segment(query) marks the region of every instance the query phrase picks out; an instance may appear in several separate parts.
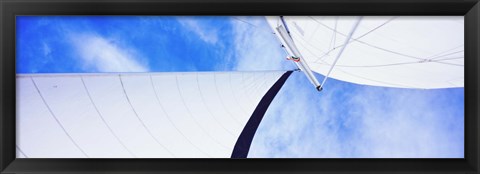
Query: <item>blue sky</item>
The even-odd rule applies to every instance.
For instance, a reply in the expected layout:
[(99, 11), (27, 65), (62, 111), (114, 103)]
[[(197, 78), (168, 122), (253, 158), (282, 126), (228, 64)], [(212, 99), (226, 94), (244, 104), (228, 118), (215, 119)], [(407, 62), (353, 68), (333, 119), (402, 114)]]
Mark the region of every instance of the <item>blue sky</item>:
[[(263, 17), (155, 17), (151, 16), (95, 17), (41, 17), (17, 17), (17, 73), (116, 72), (164, 72), (187, 71), (241, 71), (290, 70), (296, 68), (292, 63), (285, 60), (285, 54)], [(384, 158), (393, 157), (445, 157), (462, 158), (464, 151), (464, 88), (425, 90), (386, 88), (358, 85), (332, 79), (328, 79), (324, 92), (317, 92), (302, 73), (294, 72), (280, 91), (268, 110), (254, 138), (249, 157), (376, 157)], [(316, 74), (318, 79), (323, 79), (322, 75)]]

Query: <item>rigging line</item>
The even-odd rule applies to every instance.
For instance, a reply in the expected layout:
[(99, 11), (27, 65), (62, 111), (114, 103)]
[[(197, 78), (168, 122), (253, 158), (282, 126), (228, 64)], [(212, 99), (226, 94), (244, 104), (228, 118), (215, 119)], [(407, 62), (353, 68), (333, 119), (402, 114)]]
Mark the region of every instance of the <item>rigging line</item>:
[(417, 57), (405, 54), (391, 50), (385, 48), (379, 47), (375, 45), (370, 44), (359, 40), (357, 40), (358, 42), (374, 48), (376, 48), (383, 51), (398, 55), (406, 57), (415, 59), (420, 60), (426, 60), (423, 58)]
[(230, 111), (225, 105), (225, 103), (222, 97), (219, 92), (217, 83), (216, 76), (217, 73), (215, 73), (213, 74), (214, 78), (214, 85), (217, 93), (220, 100), (220, 102), (223, 107), (229, 116), (234, 119), (236, 123), (237, 122), (238, 125), (242, 125), (242, 123), (235, 117), (233, 115)]
[[(296, 42), (300, 39), (304, 41), (309, 45), (316, 49), (325, 55), (327, 54), (327, 53), (319, 49), (315, 46), (308, 42), (307, 41), (304, 37), (300, 37), (296, 38), (298, 37), (293, 38), (292, 36), (291, 40), (295, 43), (302, 43), (300, 42)], [(291, 31), (297, 34), (301, 34), (300, 35), (302, 34), (295, 30)], [(287, 47), (284, 47), (287, 52), (288, 50), (285, 48)], [(290, 70), (286, 70), (284, 71), (288, 71)], [(288, 51), (287, 54), (289, 55), (291, 54), (288, 54)], [(277, 39), (279, 39), (278, 37)]]
[[(302, 47), (306, 50), (313, 56), (317, 58), (317, 60), (321, 60), (319, 59), (324, 58), (322, 56), (325, 56), (328, 54), (314, 47), (312, 46), (314, 45), (312, 45), (307, 42), (303, 43), (305, 42), (297, 42), (294, 44), (297, 44)], [(316, 55), (318, 53), (313, 52), (310, 48), (306, 47), (309, 45), (312, 47), (323, 53), (325, 53), (321, 56), (320, 56)], [(308, 44), (308, 45), (305, 45), (305, 43)]]
[(334, 35), (333, 48), (335, 48), (336, 41), (337, 29), (338, 19), (338, 15), (335, 20), (335, 24), (334, 28), (335, 26), (334, 31)]
[(175, 157), (175, 155), (170, 151), (161, 143), (160, 142), (147, 127), (145, 123), (143, 121), (139, 116), (137, 112), (133, 106), (126, 92), (121, 75), (119, 74), (118, 76), (124, 93), (127, 100), (127, 101), (132, 109), (136, 117), (140, 122), (144, 128), (147, 132), (154, 140), (158, 144), (170, 154), (170, 155)]
[[(337, 68), (337, 70), (351, 76), (366, 80), (379, 83), (385, 85), (383, 86), (387, 86), (389, 85), (393, 87), (396, 86), (401, 86), (407, 88), (415, 88), (412, 86), (410, 86), (398, 84), (394, 83), (386, 82), (375, 80), (361, 76), (352, 74), (339, 68)], [(326, 62), (322, 60), (320, 61), (324, 62), (326, 65)]]
[[(350, 43), (356, 41), (357, 41), (361, 43), (364, 41), (359, 41), (359, 39), (360, 39), (376, 30), (382, 27), (390, 22), (395, 19), (399, 17), (396, 16), (391, 18), (390, 19), (376, 27), (372, 29), (358, 37), (353, 39), (347, 43)], [(328, 51), (323, 55), (318, 58), (320, 59), (324, 57), (324, 56), (329, 55), (329, 53), (340, 47), (344, 46), (343, 45), (339, 45), (339, 46), (333, 48)], [(341, 35), (347, 36), (342, 33), (338, 32), (336, 29), (332, 30), (336, 33), (343, 34)], [(323, 25), (328, 28), (329, 27), (323, 24), (321, 25)], [(318, 62), (318, 59), (314, 61), (317, 62)]]
[(357, 75), (343, 71), (343, 73), (347, 74), (354, 77), (360, 78), (362, 79), (371, 81), (379, 83), (385, 85), (389, 85), (393, 87), (397, 86), (401, 86), (407, 88), (415, 88), (412, 86), (405, 85), (394, 83), (381, 81), (372, 79)]
[(218, 125), (219, 125), (230, 134), (230, 135), (235, 136), (233, 132), (232, 132), (220, 123), (216, 117), (210, 109), (210, 107), (206, 104), (207, 102), (205, 101), (205, 97), (200, 87), (199, 81), (198, 78), (198, 74), (197, 72), (196, 77), (197, 85), (200, 95), (202, 99), (203, 105), (204, 103), (206, 110), (207, 108), (207, 111), (212, 117)]
[[(303, 46), (304, 46), (304, 48), (305, 50), (309, 52), (314, 56), (318, 58), (318, 56), (313, 53), (312, 50), (311, 50), (307, 47), (305, 47), (302, 42), (296, 42), (298, 43)], [(327, 63), (321, 59), (316, 59), (321, 61), (325, 63), (320, 63), (317, 61), (313, 62), (309, 62), (311, 63), (325, 65), (332, 65), (328, 63)], [(464, 66), (462, 65), (456, 64), (452, 64), (450, 65), (459, 66)], [(423, 59), (419, 62), (426, 62), (426, 59)], [(430, 62), (439, 62), (437, 61), (431, 61), (430, 59)], [(345, 65), (340, 65), (341, 66), (347, 66)], [(418, 62), (420, 61), (416, 61), (414, 62)], [(340, 66), (338, 65), (336, 65), (336, 66)], [(440, 60), (442, 59), (437, 59)], [(449, 59), (444, 59), (447, 60)]]
[[(338, 15), (335, 19), (334, 31), (332, 32), (332, 36), (329, 44), (328, 49), (332, 49), (332, 41), (333, 43), (333, 47), (335, 47), (335, 42), (334, 44), (336, 37), (336, 31), (337, 29)], [(312, 38), (311, 36), (310, 38)], [(318, 28), (318, 25), (317, 26)]]
[[(365, 33), (360, 36), (354, 39), (356, 39), (356, 40), (360, 39), (376, 30), (382, 27), (395, 19), (399, 17), (397, 16), (395, 16), (391, 18), (385, 22), (374, 28)], [(349, 43), (354, 41), (355, 40), (351, 40)]]
[(54, 119), (60, 127), (70, 140), (81, 152), (84, 156), (85, 155), (88, 159), (89, 157), (85, 151), (74, 141), (73, 137), (69, 134), (65, 128), (58, 119), (55, 115), (50, 107), (41, 93), (33, 77), (30, 77), (33, 84), (41, 98), (43, 102)]
[[(319, 25), (318, 23), (315, 27), (315, 29), (314, 29), (312, 34), (310, 35), (311, 37), (310, 36), (307, 42), (310, 42), (312, 39), (314, 35), (315, 37), (316, 32), (318, 31)], [(277, 26), (278, 28), (278, 25)]]
[[(207, 136), (211, 139), (216, 143), (222, 147), (226, 149), (228, 149), (228, 147), (220, 143), (217, 139), (213, 138), (213, 136), (207, 131), (205, 129), (198, 121), (193, 115), (192, 111), (190, 109), (186, 103), (185, 100), (184, 96), (182, 95), (182, 91), (180, 89), (180, 85), (178, 81), (178, 76), (180, 75), (175, 75), (176, 82), (178, 93), (179, 91), (180, 98), (187, 111), (187, 112), (192, 119), (195, 123), (195, 124), (199, 126), (202, 131), (207, 134)], [(210, 155), (209, 157), (211, 157)]]
[(23, 152), (17, 144), (16, 147), (18, 149), (18, 153), (19, 151), (21, 155), (25, 156), (25, 158), (30, 158), (26, 155), (27, 154)]
[[(416, 64), (434, 62), (438, 62), (444, 60), (448, 60), (461, 59), (465, 57), (455, 57), (457, 58), (452, 58), (438, 59), (434, 61), (420, 61), (408, 62), (394, 63), (388, 64), (370, 65), (336, 65), (336, 67), (354, 68), (362, 68), (379, 67), (394, 66), (399, 65), (412, 64)], [(314, 64), (317, 64), (329, 66), (332, 64), (321, 63), (315, 62), (311, 62)]]
[[(424, 60), (424, 58), (417, 57), (405, 54), (391, 50), (374, 45), (360, 40), (356, 38), (354, 38), (352, 42), (355, 41), (359, 42), (360, 43), (377, 49), (394, 54), (400, 55), (402, 56), (411, 58), (420, 60)], [(332, 30), (334, 30), (333, 29), (317, 20), (314, 18), (313, 18), (310, 16), (314, 21), (320, 24), (326, 28)], [(343, 36), (347, 36), (346, 35), (338, 31), (337, 32), (337, 33)], [(319, 59), (323, 58), (327, 54), (323, 54)], [(340, 45), (336, 47), (334, 48), (337, 48), (342, 46), (344, 45)], [(331, 50), (326, 53), (328, 53), (334, 50)], [(318, 60), (318, 59), (316, 60), (317, 62)]]
[(241, 19), (236, 16), (232, 16), (233, 19), (234, 17), (234, 19), (242, 22), (250, 25), (257, 28), (259, 27), (251, 23)]
[(458, 51), (450, 53), (445, 54), (430, 58), (429, 59), (433, 60), (444, 57), (450, 55), (462, 52), (464, 52), (464, 50), (459, 50), (461, 51)]
[(455, 84), (451, 81), (445, 81), (448, 83), (453, 86), (457, 86), (457, 84)]
[(202, 153), (207, 155), (207, 156), (209, 155), (204, 152), (192, 142), (186, 136), (176, 125), (171, 119), (169, 114), (166, 111), (163, 105), (160, 101), (155, 85), (154, 86), (152, 75), (149, 75), (150, 79), (151, 85), (155, 95), (155, 97), (161, 109), (165, 115), (170, 124), (174, 127), (177, 132), (180, 133), (181, 136), (195, 148), (201, 152)]
[(438, 61), (449, 60), (462, 59), (464, 59), (463, 55), (462, 57), (456, 57), (446, 58), (440, 59), (436, 59), (433, 61)]
[(339, 59), (343, 52), (347, 46), (352, 36), (356, 30), (359, 24), (363, 17), (359, 17), (358, 19), (351, 30), (345, 42), (343, 47), (341, 49), (329, 70), (323, 81), (320, 86), (320, 88), (323, 88), (325, 83), (333, 69), (335, 65)]
[(436, 54), (429, 57), (429, 59), (433, 59), (432, 58), (437, 56), (443, 54), (452, 50), (454, 50), (460, 47), (464, 46), (464, 44), (462, 44), (460, 45), (455, 47), (441, 52)]
[(464, 65), (452, 63), (444, 62), (437, 61), (433, 63), (447, 64), (448, 65), (459, 66), (463, 67)]
[(110, 126), (106, 121), (102, 114), (100, 112), (92, 98), (90, 93), (86, 85), (82, 76), (80, 76), (80, 78), (81, 80), (88, 97), (94, 108), (98, 114), (102, 121), (110, 132), (116, 139), (121, 145), (124, 149), (126, 149), (128, 153), (134, 157), (136, 157), (136, 155), (129, 149), (126, 146), (120, 139), (113, 130)]
[(254, 27), (255, 28), (260, 28), (260, 30), (255, 30), (258, 31), (265, 32), (270, 34), (272, 33), (271, 31), (267, 29), (269, 31), (264, 30), (260, 27), (256, 25), (241, 19), (236, 17), (237, 16), (232, 16), (233, 19), (237, 20), (250, 25)]

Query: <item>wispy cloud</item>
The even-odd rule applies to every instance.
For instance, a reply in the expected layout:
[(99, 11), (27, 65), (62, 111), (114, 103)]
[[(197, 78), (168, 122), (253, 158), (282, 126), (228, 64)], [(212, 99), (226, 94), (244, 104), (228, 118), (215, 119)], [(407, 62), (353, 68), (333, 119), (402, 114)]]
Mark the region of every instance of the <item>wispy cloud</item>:
[(109, 40), (101, 36), (93, 34), (72, 34), (70, 39), (80, 59), (83, 69), (88, 72), (145, 72), (149, 71), (149, 69), (145, 62), (143, 62), (135, 52), (134, 48), (123, 46), (116, 44), (113, 40)]
[(314, 157), (329, 158), (336, 157), (389, 158), (393, 157), (432, 158), (440, 157), (455, 158), (463, 158), (463, 144), (463, 104), (454, 102), (463, 101), (463, 89), (433, 90), (409, 90), (359, 86), (329, 79), (329, 88), (319, 93), (313, 90), (301, 73), (294, 73), (271, 105), (254, 139), (249, 157)]
[(242, 71), (277, 70), (293, 69), (294, 67), (290, 63), (285, 60), (286, 56), (281, 49), (281, 44), (276, 39), (263, 17), (232, 17), (231, 22), (233, 27), (234, 43), (233, 41), (234, 52), (232, 55), (236, 61), (236, 70)]

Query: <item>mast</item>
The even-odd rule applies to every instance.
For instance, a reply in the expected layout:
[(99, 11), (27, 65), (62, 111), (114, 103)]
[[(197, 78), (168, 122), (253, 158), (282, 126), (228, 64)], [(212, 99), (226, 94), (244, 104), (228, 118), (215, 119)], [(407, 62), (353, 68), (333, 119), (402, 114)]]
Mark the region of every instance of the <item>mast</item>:
[(281, 21), (282, 19), (283, 26), (278, 26), (276, 29), (280, 35), (280, 38), (285, 44), (286, 49), (289, 55), (289, 56), (299, 59), (296, 61), (294, 61), (297, 66), (306, 76), (309, 80), (315, 87), (318, 91), (322, 91), (322, 86), (316, 78), (306, 62), (307, 61), (301, 60), (304, 58), (303, 57), (300, 52), (297, 48), (292, 39), (289, 32), (286, 28), (287, 26), (283, 18), (283, 16), (281, 16)]

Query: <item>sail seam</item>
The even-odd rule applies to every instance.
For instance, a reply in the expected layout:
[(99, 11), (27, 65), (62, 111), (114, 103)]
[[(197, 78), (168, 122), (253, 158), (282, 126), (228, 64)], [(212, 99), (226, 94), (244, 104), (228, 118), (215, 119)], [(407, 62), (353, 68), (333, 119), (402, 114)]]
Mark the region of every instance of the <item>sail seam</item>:
[(158, 94), (156, 90), (155, 85), (154, 85), (152, 76), (150, 74), (150, 81), (155, 94), (156, 99), (160, 106), (160, 107), (165, 114), (167, 119), (170, 123), (176, 130), (176, 131), (182, 135), (184, 139), (188, 142), (195, 148), (202, 153), (207, 155), (207, 156), (209, 155), (204, 152), (198, 147), (190, 141), (191, 140), (187, 138), (185, 134), (181, 131), (180, 130), (173, 122), (170, 117), (170, 116), (166, 111), (158, 96)]
[(230, 130), (223, 126), (223, 124), (220, 124), (220, 123), (216, 117), (210, 109), (210, 108), (206, 103), (206, 101), (204, 97), (205, 97), (200, 87), (199, 81), (198, 78), (198, 73), (196, 77), (196, 78), (198, 90), (199, 90), (200, 96), (203, 103), (204, 104), (207, 111), (212, 117), (218, 125), (219, 125), (231, 135), (234, 136), (234, 133)]
[(53, 117), (54, 119), (61, 128), (63, 131), (71, 141), (81, 152), (82, 153), (88, 158), (89, 157), (85, 151), (75, 142), (72, 136), (68, 133), (66, 129), (61, 123), (53, 112), (52, 110), (41, 93), (33, 77), (31, 77), (33, 84), (41, 98), (43, 102), (46, 106), (48, 110)]
[(234, 99), (238, 106), (240, 106), (241, 109), (244, 114), (248, 115), (248, 113), (245, 108), (242, 102), (241, 104), (238, 100), (239, 97), (238, 97), (234, 91), (233, 86), (235, 85), (232, 85), (232, 75), (230, 72), (229, 76), (229, 80), (230, 90)]
[(139, 120), (143, 127), (147, 132), (154, 140), (157, 144), (158, 144), (164, 149), (171, 155), (175, 157), (175, 155), (170, 151), (157, 139), (139, 116), (132, 104), (126, 92), (121, 75), (119, 75), (119, 78), (121, 85), (122, 88), (128, 103), (130, 103), (129, 104), (137, 119)]
[(214, 78), (214, 83), (215, 89), (217, 93), (220, 100), (220, 102), (222, 106), (230, 117), (237, 122), (238, 125), (242, 125), (240, 121), (234, 116), (233, 115), (227, 107), (226, 107), (223, 99), (219, 92), (216, 78), (216, 73), (213, 74)]
[(186, 103), (183, 95), (182, 94), (182, 90), (181, 92), (179, 85), (180, 87), (178, 80), (178, 75), (175, 76), (176, 82), (176, 84), (178, 92), (179, 92), (180, 98), (187, 111), (187, 112), (192, 119), (195, 123), (195, 124), (199, 126), (202, 131), (207, 134), (207, 136), (211, 139), (216, 143), (221, 146), (227, 149), (229, 148), (219, 142), (217, 139), (213, 138), (213, 136), (207, 131), (205, 129), (198, 121), (193, 115), (192, 111), (191, 110)]
[(128, 152), (134, 157), (136, 157), (136, 155), (129, 149), (126, 146), (120, 139), (113, 130), (109, 124), (108, 124), (96, 105), (96, 104), (93, 100), (89, 91), (86, 85), (82, 76), (80, 76), (80, 78), (81, 80), (88, 97), (94, 108), (98, 114), (102, 121), (110, 132), (123, 147)]

